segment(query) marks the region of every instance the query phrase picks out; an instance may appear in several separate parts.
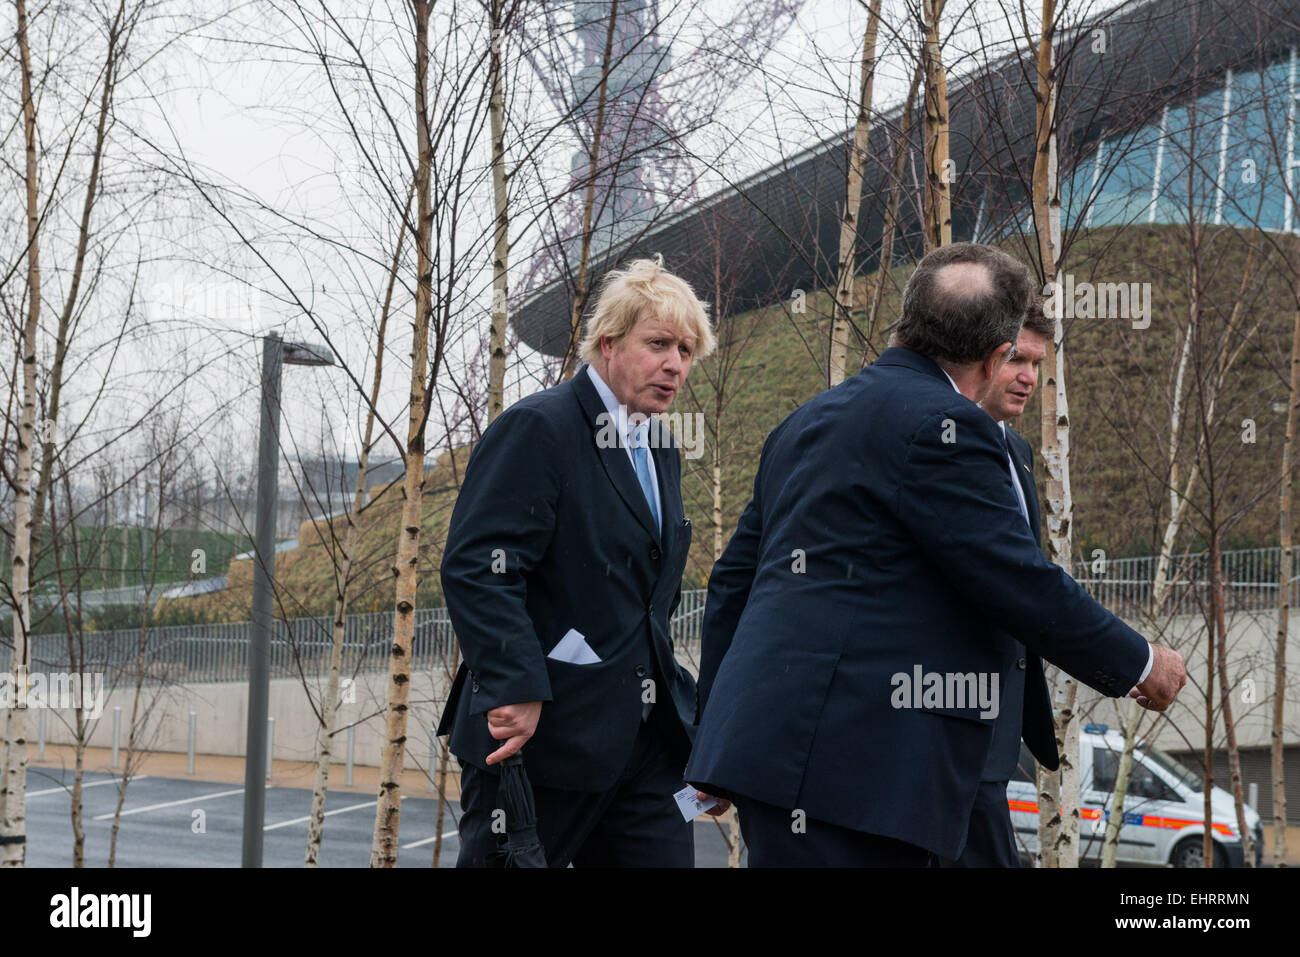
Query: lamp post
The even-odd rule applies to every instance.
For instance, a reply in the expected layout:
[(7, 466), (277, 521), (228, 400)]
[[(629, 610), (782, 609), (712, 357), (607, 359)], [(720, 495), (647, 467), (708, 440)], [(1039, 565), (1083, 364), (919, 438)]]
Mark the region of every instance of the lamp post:
[(242, 853), (242, 867), (262, 867), (265, 809), (265, 780), (267, 764), (267, 725), (269, 702), (270, 638), (273, 625), (272, 588), (274, 569), (276, 514), (278, 488), (280, 397), (281, 365), (333, 366), (334, 355), (325, 347), (284, 341), (275, 332), (263, 337), (263, 353), (253, 591), (252, 596), (252, 634), (249, 651), (249, 680)]

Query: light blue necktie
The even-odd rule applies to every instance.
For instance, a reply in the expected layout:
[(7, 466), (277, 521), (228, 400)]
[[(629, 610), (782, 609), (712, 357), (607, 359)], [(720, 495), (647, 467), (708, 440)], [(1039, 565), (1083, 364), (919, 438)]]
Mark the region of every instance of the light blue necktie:
[(648, 426), (641, 426), (635, 431), (633, 439), (633, 458), (637, 477), (653, 518), (657, 535), (661, 527), (661, 519), (655, 504), (655, 493), (649, 467), (647, 446)]

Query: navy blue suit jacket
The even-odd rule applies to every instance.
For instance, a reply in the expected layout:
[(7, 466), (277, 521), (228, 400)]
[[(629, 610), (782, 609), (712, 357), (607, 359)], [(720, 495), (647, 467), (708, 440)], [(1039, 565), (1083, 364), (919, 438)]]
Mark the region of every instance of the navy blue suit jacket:
[(798, 408), (766, 439), (750, 502), (709, 581), (699, 683), (700, 727), (685, 779), (711, 793), (740, 794), (848, 828), (904, 840), (948, 858), (959, 857), (996, 721), (968, 702), (900, 700), (897, 676), (916, 673), (999, 675), (1015, 638), (1105, 695), (1121, 696), (1133, 688), (1148, 659), (1148, 642), (1101, 606), (1037, 548), (1010, 484), (1003, 436), (987, 413), (955, 391), (936, 363), (906, 349), (891, 348), (871, 367)]
[[(668, 430), (652, 419), (663, 528), (657, 530), (625, 447), (599, 447), (606, 410), (584, 367), (569, 381), (525, 398), (505, 410), (484, 433), (471, 454), (451, 521), (441, 569), (441, 582), (451, 620), (464, 657), (437, 733), (451, 733), (450, 750), (462, 761), (486, 769), (485, 758), (502, 744), (489, 735), (485, 713), (498, 706), (539, 700), (544, 702), (536, 733), (523, 748), (525, 767), (534, 785), (584, 791), (606, 791), (625, 768), (642, 718), (643, 699), (652, 696), (655, 708), (667, 710), (674, 752), (684, 767), (694, 729), (696, 694), (693, 678), (674, 659), (668, 622), (680, 599), (680, 584), (692, 535), (680, 495), (680, 455)], [(546, 657), (571, 628), (581, 633), (601, 661), (580, 665)]]
[[(1011, 657), (1005, 661), (1000, 684), (1002, 703), (994, 728), (993, 739), (981, 777), (983, 781), (1005, 782), (1011, 779), (1019, 762), (1021, 736), (1039, 763), (1054, 771), (1059, 764), (1050, 694), (1040, 656), (1026, 650), (1022, 644), (1011, 636)], [(1033, 454), (1028, 442), (1008, 426), (1006, 433), (1010, 453), (1026, 502), (1032, 534), (1036, 543), (1041, 541), (1039, 501), (1032, 471)]]

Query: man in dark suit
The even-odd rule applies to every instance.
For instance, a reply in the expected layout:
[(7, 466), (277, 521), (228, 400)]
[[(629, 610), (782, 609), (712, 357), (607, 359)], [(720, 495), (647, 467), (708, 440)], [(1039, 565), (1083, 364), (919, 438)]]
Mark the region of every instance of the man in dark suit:
[(752, 865), (926, 866), (961, 855), (997, 715), (1001, 668), (1014, 651), (1010, 635), (1107, 696), (1131, 693), (1146, 707), (1165, 709), (1186, 678), (1178, 654), (1146, 640), (1099, 605), (1037, 548), (1012, 486), (1007, 446), (997, 425), (978, 405), (1016, 339), (1034, 294), (1027, 269), (993, 247), (955, 243), (926, 255), (908, 282), (893, 347), (860, 374), (804, 404), (767, 437), (749, 504), (710, 579), (699, 682), (700, 727), (685, 778), (699, 789), (735, 800)]
[[(1059, 768), (1051, 697), (1040, 657), (1027, 649), (1011, 635), (1009, 659), (1004, 660), (1001, 675), (1001, 707), (993, 728), (993, 737), (977, 790), (965, 847), (957, 861), (944, 861), (945, 866), (972, 867), (1019, 867), (1020, 858), (1007, 800), (1007, 787), (1019, 761), (1021, 737), (1038, 762), (1051, 771)], [(1039, 501), (1033, 475), (1033, 454), (1028, 442), (1005, 422), (1022, 414), (1038, 383), (1039, 370), (1054, 331), (1053, 322), (1038, 309), (1030, 309), (1017, 341), (1015, 355), (1003, 364), (981, 405), (1006, 436), (1016, 494), (1036, 543), (1041, 542)]]
[(680, 497), (680, 458), (671, 434), (652, 414), (666, 411), (686, 380), (692, 361), (711, 352), (715, 340), (705, 311), (687, 284), (648, 259), (607, 277), (579, 350), (587, 363), (569, 381), (518, 401), (490, 424), (472, 452), (450, 525), (441, 571), (443, 592), (465, 662), (456, 678), (438, 733), (446, 733), (462, 768), (459, 866), (484, 866), (494, 859), (506, 825), (497, 796), (500, 761), (520, 750), (534, 791), (539, 835), (551, 866), (694, 866), (693, 832), (674, 802), (694, 732), (695, 686), (689, 674), (675, 661), (669, 631), (692, 534)]

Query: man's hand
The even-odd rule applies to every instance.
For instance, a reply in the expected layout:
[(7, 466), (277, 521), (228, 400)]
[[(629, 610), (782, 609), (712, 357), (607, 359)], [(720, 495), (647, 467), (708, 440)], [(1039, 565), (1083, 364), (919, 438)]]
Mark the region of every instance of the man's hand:
[(503, 706), (489, 710), (486, 715), (491, 736), (497, 740), (506, 739), (504, 744), (486, 757), (486, 764), (492, 765), (516, 753), (535, 732), (542, 706), (541, 700)]
[[(726, 813), (731, 808), (731, 802), (722, 798), (718, 798), (716, 805), (705, 812), (711, 816), (717, 817)], [(702, 802), (710, 800), (713, 796), (698, 790), (696, 792), (697, 799)]]
[(1132, 690), (1129, 694), (1144, 708), (1155, 711), (1164, 711), (1173, 701), (1178, 692), (1186, 683), (1186, 674), (1182, 656), (1171, 648), (1158, 644), (1152, 644), (1154, 657), (1152, 668), (1145, 681)]

